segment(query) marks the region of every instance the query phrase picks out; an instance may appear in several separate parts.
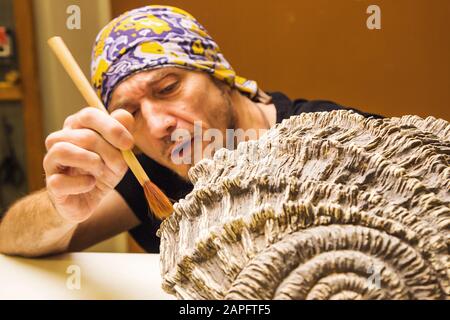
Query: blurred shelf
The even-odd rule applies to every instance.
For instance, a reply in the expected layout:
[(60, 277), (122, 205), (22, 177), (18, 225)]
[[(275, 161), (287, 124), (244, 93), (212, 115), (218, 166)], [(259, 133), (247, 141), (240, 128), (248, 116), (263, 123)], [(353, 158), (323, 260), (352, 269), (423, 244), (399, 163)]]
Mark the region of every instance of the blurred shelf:
[(0, 101), (18, 101), (22, 100), (22, 92), (20, 87), (16, 86), (12, 87), (0, 87)]

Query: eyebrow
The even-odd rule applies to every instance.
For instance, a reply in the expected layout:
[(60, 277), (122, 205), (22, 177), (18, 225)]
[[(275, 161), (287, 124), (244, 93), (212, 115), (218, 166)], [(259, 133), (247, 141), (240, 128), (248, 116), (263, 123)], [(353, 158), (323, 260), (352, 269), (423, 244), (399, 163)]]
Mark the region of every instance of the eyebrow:
[[(155, 70), (152, 77), (146, 81), (146, 87), (148, 88), (161, 81), (168, 76), (169, 76), (175, 73), (171, 70), (163, 70), (167, 68), (162, 68), (159, 70)], [(117, 110), (115, 109), (123, 108), (124, 105), (130, 104), (129, 99), (122, 100), (121, 101), (119, 97), (119, 103), (115, 103), (115, 104), (108, 108), (111, 112)]]

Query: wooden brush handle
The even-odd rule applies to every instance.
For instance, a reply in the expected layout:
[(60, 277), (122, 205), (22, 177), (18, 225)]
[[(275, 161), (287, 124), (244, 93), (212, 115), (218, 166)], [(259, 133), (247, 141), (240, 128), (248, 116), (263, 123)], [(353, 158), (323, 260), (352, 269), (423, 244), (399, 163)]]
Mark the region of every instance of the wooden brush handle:
[[(89, 105), (97, 108), (107, 113), (106, 109), (102, 102), (95, 92), (73, 56), (65, 44), (61, 37), (53, 37), (48, 40), (48, 44), (59, 60), (68, 74), (71, 78), (82, 95), (88, 104)], [(122, 150), (122, 154), (124, 159), (142, 186), (149, 179), (146, 173), (131, 150)]]

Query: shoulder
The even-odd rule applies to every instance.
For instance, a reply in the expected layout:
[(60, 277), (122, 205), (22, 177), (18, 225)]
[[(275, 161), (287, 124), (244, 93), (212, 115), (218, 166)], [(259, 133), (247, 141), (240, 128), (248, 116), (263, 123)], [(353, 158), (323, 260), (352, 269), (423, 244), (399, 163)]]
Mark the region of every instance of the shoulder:
[(351, 110), (362, 115), (366, 117), (381, 118), (384, 117), (380, 115), (362, 111), (360, 108), (355, 108), (341, 105), (332, 101), (326, 100), (315, 100), (297, 99), (293, 100), (289, 99), (286, 95), (280, 92), (274, 92), (270, 94), (277, 110), (277, 122), (281, 122), (282, 120), (290, 117), (294, 115), (299, 115), (303, 113), (314, 112), (324, 112), (336, 110)]
[(331, 101), (323, 100), (312, 100), (308, 101), (303, 99), (298, 99), (293, 101), (293, 108), (297, 114), (301, 114), (303, 112), (318, 112), (338, 110), (351, 110), (362, 115), (366, 117), (383, 118), (383, 116), (376, 114), (371, 113), (362, 111), (360, 108), (356, 108), (344, 106)]

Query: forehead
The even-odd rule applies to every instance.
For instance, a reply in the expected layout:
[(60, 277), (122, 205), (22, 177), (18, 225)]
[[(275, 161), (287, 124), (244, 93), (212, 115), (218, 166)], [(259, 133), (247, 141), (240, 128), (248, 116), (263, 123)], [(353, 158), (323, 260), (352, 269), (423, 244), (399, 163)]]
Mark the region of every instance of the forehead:
[(181, 68), (175, 67), (160, 67), (160, 68), (149, 70), (140, 71), (121, 81), (114, 91), (115, 91), (121, 87), (139, 82), (139, 83), (143, 81), (148, 82), (155, 82), (161, 79), (165, 76), (169, 74), (180, 74), (188, 71)]
[(139, 86), (147, 87), (157, 82), (162, 79), (171, 74), (178, 75), (191, 71), (176, 67), (161, 67), (156, 69), (140, 71), (134, 74), (120, 82), (113, 91), (111, 97), (111, 106), (113, 106), (118, 99), (122, 97), (127, 95), (130, 91), (130, 87)]

